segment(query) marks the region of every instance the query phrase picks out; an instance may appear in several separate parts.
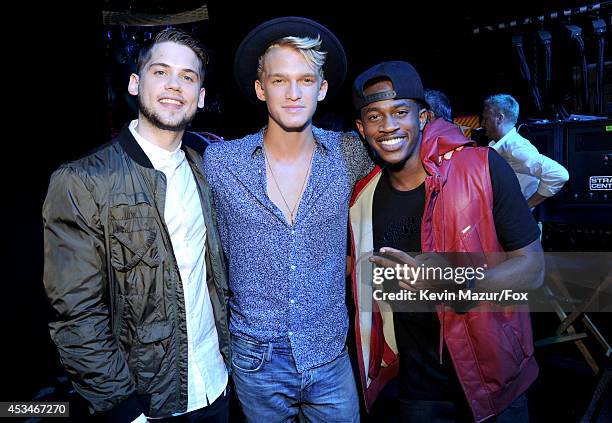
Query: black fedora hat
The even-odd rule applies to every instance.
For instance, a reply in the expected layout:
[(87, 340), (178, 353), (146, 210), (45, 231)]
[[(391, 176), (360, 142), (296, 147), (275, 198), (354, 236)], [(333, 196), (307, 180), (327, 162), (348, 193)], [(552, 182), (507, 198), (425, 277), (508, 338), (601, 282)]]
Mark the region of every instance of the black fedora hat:
[(234, 74), (237, 82), (245, 96), (255, 103), (259, 103), (255, 92), (254, 83), (257, 77), (258, 60), (272, 42), (288, 36), (316, 38), (318, 34), (322, 41), (322, 51), (327, 52), (326, 59), (323, 69), (328, 85), (328, 96), (333, 95), (341, 85), (346, 75), (347, 69), (347, 64), (345, 51), (338, 39), (329, 29), (314, 21), (306, 18), (289, 16), (277, 18), (264, 22), (251, 31), (243, 40), (237, 50), (234, 63)]

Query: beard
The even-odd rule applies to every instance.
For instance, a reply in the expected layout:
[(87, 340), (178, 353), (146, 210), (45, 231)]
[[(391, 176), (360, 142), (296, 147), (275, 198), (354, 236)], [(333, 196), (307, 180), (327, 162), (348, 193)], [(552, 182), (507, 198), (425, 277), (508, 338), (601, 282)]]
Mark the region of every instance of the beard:
[(140, 96), (138, 96), (138, 105), (140, 113), (156, 127), (162, 130), (177, 132), (184, 131), (189, 123), (195, 118), (196, 109), (190, 114), (185, 114), (183, 118), (180, 121), (171, 123), (164, 122), (160, 116), (151, 109), (146, 106), (141, 100)]

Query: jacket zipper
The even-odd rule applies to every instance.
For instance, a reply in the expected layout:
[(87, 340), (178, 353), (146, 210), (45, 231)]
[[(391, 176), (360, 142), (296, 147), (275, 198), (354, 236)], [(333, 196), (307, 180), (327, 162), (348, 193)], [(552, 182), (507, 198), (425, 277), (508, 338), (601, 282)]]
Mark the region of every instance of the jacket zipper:
[[(437, 175), (433, 175), (434, 181), (432, 190), (429, 196), (429, 201), (427, 205), (427, 216), (428, 220), (433, 221), (433, 209), (434, 201), (435, 197), (441, 193), (440, 175), (436, 174)], [(445, 316), (444, 308), (442, 308), (442, 314), (440, 320), (439, 350), (439, 364), (443, 366), (443, 356), (444, 334), (444, 314)], [(435, 235), (433, 232), (433, 224), (429, 227), (431, 227), (431, 232), (430, 236), (435, 237)], [(437, 186), (439, 189), (437, 192), (435, 189)], [(444, 231), (441, 232), (444, 238)]]

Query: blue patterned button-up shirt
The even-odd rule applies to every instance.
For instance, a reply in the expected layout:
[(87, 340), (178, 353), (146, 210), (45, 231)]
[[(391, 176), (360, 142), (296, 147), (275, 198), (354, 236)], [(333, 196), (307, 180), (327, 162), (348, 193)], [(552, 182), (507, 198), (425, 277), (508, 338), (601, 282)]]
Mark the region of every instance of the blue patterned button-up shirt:
[(339, 133), (313, 128), (316, 144), (310, 176), (299, 206), (293, 228), (288, 224), (282, 212), (270, 199), (267, 194), (265, 157), (263, 151), (263, 131), (238, 140), (220, 142), (208, 146), (205, 155), (205, 173), (213, 191), (220, 235), (228, 263), (230, 296), (230, 331), (235, 335), (247, 337), (261, 342), (289, 340), (297, 368), (299, 372), (333, 361), (341, 352), (345, 343), (348, 325), (345, 285), (347, 228), (349, 199), (354, 183), (366, 175), (373, 166), (362, 142), (355, 133)]

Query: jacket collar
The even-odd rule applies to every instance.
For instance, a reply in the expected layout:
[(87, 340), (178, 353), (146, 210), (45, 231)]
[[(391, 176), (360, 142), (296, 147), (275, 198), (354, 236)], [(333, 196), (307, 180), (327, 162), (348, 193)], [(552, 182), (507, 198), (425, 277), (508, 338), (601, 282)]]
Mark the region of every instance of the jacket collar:
[(438, 118), (433, 121), (428, 123), (423, 130), (420, 152), (420, 157), (426, 172), (430, 175), (439, 174), (439, 168), (442, 163), (441, 159), (443, 155), (462, 146), (474, 146), (475, 142), (465, 137), (458, 126), (441, 118)]
[(143, 150), (134, 138), (129, 128), (129, 124), (125, 124), (117, 137), (117, 141), (130, 158), (140, 165), (144, 167), (152, 169), (154, 168), (151, 162)]
[[(129, 128), (129, 124), (125, 124), (116, 139), (120, 145), (130, 158), (140, 165), (147, 168), (153, 169), (154, 167), (149, 159), (138, 143), (134, 138)], [(183, 141), (180, 148), (185, 151), (187, 157), (191, 159), (191, 154), (190, 149), (194, 150), (202, 157), (206, 146), (204, 142), (200, 143), (187, 139), (183, 136)]]

